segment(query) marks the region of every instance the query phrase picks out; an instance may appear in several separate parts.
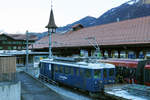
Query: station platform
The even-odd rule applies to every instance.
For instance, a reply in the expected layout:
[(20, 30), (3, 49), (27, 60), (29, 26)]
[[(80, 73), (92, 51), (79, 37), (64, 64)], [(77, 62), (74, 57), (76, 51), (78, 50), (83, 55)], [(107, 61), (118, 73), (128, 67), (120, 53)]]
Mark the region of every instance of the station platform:
[(109, 95), (114, 96), (118, 98), (122, 98), (119, 100), (150, 100), (150, 87), (144, 85), (130, 84), (116, 84), (112, 85), (109, 85), (105, 86), (105, 93), (107, 93)]
[(18, 81), (22, 82), (21, 83), (21, 100), (73, 100), (69, 98), (59, 94), (53, 91), (47, 87), (39, 81), (33, 78), (29, 75), (24, 72), (18, 72), (16, 76)]

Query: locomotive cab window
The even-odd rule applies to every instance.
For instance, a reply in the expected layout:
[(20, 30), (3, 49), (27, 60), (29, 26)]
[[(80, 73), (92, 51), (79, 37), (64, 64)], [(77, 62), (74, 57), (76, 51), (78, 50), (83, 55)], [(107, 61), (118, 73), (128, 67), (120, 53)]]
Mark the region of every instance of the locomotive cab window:
[(70, 74), (70, 67), (65, 67), (65, 74)]
[(54, 67), (55, 71), (56, 72), (60, 71), (59, 70), (58, 66), (56, 66)]
[(59, 72), (62, 73), (63, 73), (63, 67), (61, 65), (59, 68)]
[(91, 70), (87, 69), (86, 68), (85, 73), (86, 78), (91, 78)]
[(80, 69), (80, 76), (84, 76), (84, 70), (82, 69)]
[(101, 78), (101, 70), (94, 70), (94, 78)]
[(109, 69), (109, 76), (113, 76), (114, 74), (114, 69)]
[(75, 75), (78, 76), (79, 76), (79, 70), (80, 69), (76, 68)]
[(70, 69), (71, 75), (74, 75), (74, 68), (72, 66)]
[(107, 76), (107, 70), (105, 69), (103, 69), (103, 77), (106, 78)]

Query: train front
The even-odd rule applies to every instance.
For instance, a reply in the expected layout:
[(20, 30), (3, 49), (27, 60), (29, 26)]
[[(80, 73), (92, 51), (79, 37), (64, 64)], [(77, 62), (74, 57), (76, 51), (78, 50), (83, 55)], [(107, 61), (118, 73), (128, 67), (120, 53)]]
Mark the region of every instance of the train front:
[(115, 72), (116, 74), (115, 70), (115, 66), (111, 64), (99, 63), (95, 63), (97, 64), (89, 64), (89, 66), (93, 71), (92, 70), (93, 74), (92, 78), (93, 78), (91, 81), (91, 87), (92, 85), (91, 91), (95, 92), (99, 92), (97, 91), (104, 89), (104, 85), (109, 84), (114, 84), (115, 82)]

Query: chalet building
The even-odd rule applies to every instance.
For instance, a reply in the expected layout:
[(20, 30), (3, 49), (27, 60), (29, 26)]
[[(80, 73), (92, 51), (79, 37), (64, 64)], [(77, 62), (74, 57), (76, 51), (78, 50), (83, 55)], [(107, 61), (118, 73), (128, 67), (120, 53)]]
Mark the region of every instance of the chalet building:
[[(101, 52), (102, 56), (113, 58), (141, 58), (143, 59), (150, 58), (150, 16), (146, 17), (144, 17), (135, 19), (118, 22), (102, 25), (91, 27), (86, 28), (82, 27), (76, 29), (78, 30), (73, 30), (64, 34), (52, 34), (52, 47), (53, 55), (62, 56), (66, 56), (81, 55), (81, 53), (87, 56), (93, 56), (95, 53), (95, 46), (99, 47)], [(36, 42), (42, 44), (33, 44), (34, 51), (48, 51), (49, 44), (49, 37), (47, 36)], [(79, 27), (79, 26), (80, 25), (76, 26)]]
[[(24, 34), (0, 34), (0, 50), (25, 50), (26, 48), (26, 35)], [(31, 44), (35, 42), (36, 39), (37, 41), (37, 36), (32, 35), (30, 36), (29, 37), (29, 44)]]
[[(7, 54), (16, 56), (16, 65), (17, 67), (21, 67), (25, 66), (26, 62), (26, 35), (24, 34), (0, 34), (0, 54)], [(29, 50), (29, 66), (35, 66), (33, 65), (37, 60), (41, 59), (41, 54), (42, 56), (43, 57), (47, 57), (48, 53), (49, 52), (31, 52), (31, 50)], [(37, 36), (33, 35), (29, 35), (29, 45), (31, 45), (32, 48), (32, 46), (31, 43), (32, 44), (38, 39)]]

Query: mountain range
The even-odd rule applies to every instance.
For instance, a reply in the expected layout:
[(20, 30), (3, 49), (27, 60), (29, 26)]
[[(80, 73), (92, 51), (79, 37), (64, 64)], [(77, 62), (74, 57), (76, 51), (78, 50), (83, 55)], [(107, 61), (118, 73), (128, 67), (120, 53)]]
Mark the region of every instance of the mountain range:
[(137, 18), (139, 17), (150, 16), (150, 5), (148, 4), (143, 4), (141, 5), (137, 3), (134, 3), (130, 4), (131, 2), (130, 3), (128, 2), (126, 3), (125, 3), (117, 7), (111, 9), (106, 12), (102, 15), (100, 17), (96, 18), (89, 16), (86, 17), (81, 19), (81, 20), (78, 21), (71, 24), (67, 25), (63, 27), (58, 28), (58, 30), (56, 31), (60, 32), (67, 31), (73, 26), (76, 24), (81, 24), (85, 27), (88, 27), (98, 25), (106, 24), (114, 22), (126, 20), (131, 19)]
[[(150, 16), (150, 4), (139, 4), (138, 2), (134, 2), (137, 0), (132, 0), (130, 1), (125, 3), (117, 7), (111, 9), (106, 12), (100, 16), (101, 17), (96, 18), (89, 16), (87, 16), (81, 19), (80, 20), (62, 27), (57, 28), (57, 33), (64, 33), (70, 30), (71, 30), (72, 26), (76, 25), (77, 24), (81, 24), (85, 27), (89, 27), (99, 25), (111, 23), (119, 21), (127, 20), (141, 17)], [(43, 34), (40, 34), (39, 38), (40, 38), (47, 35), (48, 34), (47, 32), (43, 32)]]

